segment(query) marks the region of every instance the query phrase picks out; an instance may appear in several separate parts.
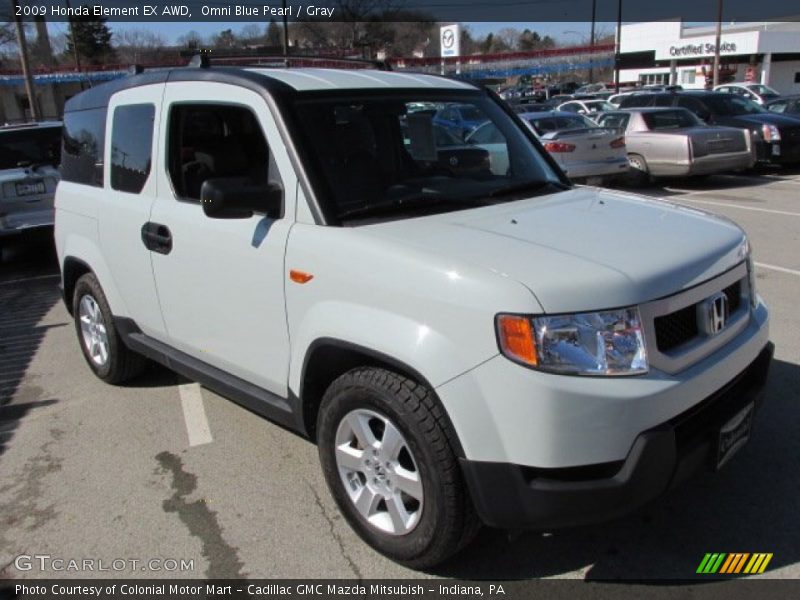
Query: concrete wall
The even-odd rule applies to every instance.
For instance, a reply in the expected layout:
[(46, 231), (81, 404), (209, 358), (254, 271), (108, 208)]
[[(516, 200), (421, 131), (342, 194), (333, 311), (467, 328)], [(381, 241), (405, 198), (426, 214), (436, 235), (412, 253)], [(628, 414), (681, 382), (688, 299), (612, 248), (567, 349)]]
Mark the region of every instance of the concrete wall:
[(795, 83), (795, 75), (800, 73), (800, 61), (786, 61), (777, 62), (773, 61), (771, 65), (769, 83), (770, 86), (774, 88), (779, 92), (786, 95), (793, 94), (800, 94), (800, 83)]

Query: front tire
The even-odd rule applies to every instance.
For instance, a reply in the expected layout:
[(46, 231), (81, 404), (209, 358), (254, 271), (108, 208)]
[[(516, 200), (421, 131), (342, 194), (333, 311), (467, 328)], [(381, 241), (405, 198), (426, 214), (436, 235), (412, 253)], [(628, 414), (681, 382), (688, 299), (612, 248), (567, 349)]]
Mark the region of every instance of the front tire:
[(452, 433), (441, 408), (427, 387), (401, 375), (380, 368), (359, 368), (346, 373), (333, 382), (323, 397), (317, 425), (320, 460), (328, 486), (343, 515), (362, 539), (387, 557), (414, 568), (427, 568), (443, 562), (471, 541), (479, 527), (453, 448)]
[(88, 365), (97, 377), (111, 384), (120, 384), (134, 377), (142, 371), (146, 364), (146, 360), (126, 347), (114, 326), (113, 316), (103, 291), (95, 275), (88, 273), (78, 279), (75, 285), (73, 297), (73, 314), (76, 330), (81, 348)]

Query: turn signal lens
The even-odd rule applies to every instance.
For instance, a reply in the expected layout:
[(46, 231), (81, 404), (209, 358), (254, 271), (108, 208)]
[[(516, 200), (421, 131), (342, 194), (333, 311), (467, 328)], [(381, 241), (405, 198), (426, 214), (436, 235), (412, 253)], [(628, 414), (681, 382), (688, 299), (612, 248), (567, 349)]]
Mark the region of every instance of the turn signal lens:
[(576, 145), (563, 142), (544, 142), (544, 147), (548, 152), (555, 153), (565, 153), (572, 152), (576, 149)]
[(610, 147), (613, 148), (624, 148), (625, 146), (625, 141), (624, 137), (620, 137), (610, 142)]
[(296, 283), (303, 284), (307, 283), (314, 277), (313, 274), (308, 273), (301, 271), (292, 269), (294, 270), (290, 270), (289, 276), (291, 280)]
[(528, 365), (534, 366), (538, 365), (538, 360), (532, 325), (529, 318), (513, 315), (499, 315), (496, 320), (499, 343), (503, 354), (513, 359)]

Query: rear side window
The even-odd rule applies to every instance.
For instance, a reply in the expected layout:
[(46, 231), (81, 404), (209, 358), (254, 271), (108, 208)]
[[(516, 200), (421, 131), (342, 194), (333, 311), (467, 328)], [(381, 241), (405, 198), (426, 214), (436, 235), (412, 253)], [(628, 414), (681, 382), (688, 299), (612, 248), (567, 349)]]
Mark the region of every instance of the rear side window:
[(111, 140), (111, 187), (115, 190), (136, 194), (142, 191), (151, 170), (153, 129), (155, 108), (152, 104), (121, 105), (114, 110)]
[(63, 140), (61, 160), (61, 180), (99, 187), (103, 187), (103, 162), (105, 127), (107, 108), (102, 108), (69, 112), (64, 115)]
[(598, 120), (599, 124), (603, 127), (610, 128), (625, 129), (631, 116), (627, 114), (608, 114), (606, 115), (601, 115)]
[(55, 166), (59, 165), (59, 158), (61, 147), (61, 127), (25, 127), (17, 130), (10, 130), (0, 133), (0, 169), (11, 169), (23, 166), (33, 166), (45, 164)]
[(634, 94), (623, 98), (620, 104), (620, 108), (643, 107), (650, 106), (654, 96), (650, 94)]
[(700, 124), (696, 117), (687, 110), (681, 109), (679, 110), (667, 110), (642, 114), (642, 116), (649, 129), (653, 130), (672, 129), (693, 127)]

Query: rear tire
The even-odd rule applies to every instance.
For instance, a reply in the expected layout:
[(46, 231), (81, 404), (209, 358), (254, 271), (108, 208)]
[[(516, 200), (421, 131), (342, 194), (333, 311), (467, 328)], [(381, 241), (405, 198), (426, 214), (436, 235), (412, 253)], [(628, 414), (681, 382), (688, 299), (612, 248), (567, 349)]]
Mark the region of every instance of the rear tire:
[(73, 297), (73, 314), (76, 331), (81, 348), (88, 365), (97, 377), (111, 384), (121, 384), (139, 374), (147, 364), (146, 359), (127, 348), (115, 328), (111, 311), (106, 298), (94, 273), (87, 273), (78, 279), (75, 285)]
[(626, 173), (625, 180), (628, 185), (635, 187), (640, 187), (645, 185), (650, 182), (650, 178), (649, 169), (646, 161), (643, 156), (631, 153), (632, 154), (628, 154), (629, 166), (628, 172)]
[(440, 406), (429, 388), (403, 376), (380, 368), (358, 368), (344, 374), (332, 383), (323, 397), (317, 422), (319, 456), (328, 486), (343, 515), (359, 536), (377, 551), (398, 562), (417, 569), (429, 568), (444, 561), (469, 543), (478, 531), (480, 523), (474, 511), (453, 447), (453, 434)]

